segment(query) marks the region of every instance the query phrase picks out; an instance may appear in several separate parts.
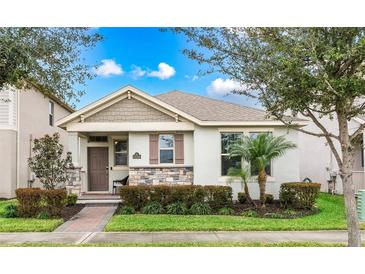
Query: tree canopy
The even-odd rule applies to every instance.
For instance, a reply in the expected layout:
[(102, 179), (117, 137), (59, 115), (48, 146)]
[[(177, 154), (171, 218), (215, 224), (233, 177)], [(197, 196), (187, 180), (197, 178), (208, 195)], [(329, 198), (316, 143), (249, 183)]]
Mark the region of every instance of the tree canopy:
[[(51, 93), (63, 101), (68, 101), (71, 99), (78, 99), (83, 93), (82, 87), (85, 83), (85, 81), (93, 77), (93, 72), (82, 57), (82, 51), (88, 48), (94, 47), (102, 38), (99, 34), (94, 33), (87, 28), (30, 28), (0, 28), (0, 90), (6, 86), (14, 86), (18, 88), (28, 87), (30, 83), (42, 88), (44, 93)], [(77, 84), (82, 88), (76, 89)]]

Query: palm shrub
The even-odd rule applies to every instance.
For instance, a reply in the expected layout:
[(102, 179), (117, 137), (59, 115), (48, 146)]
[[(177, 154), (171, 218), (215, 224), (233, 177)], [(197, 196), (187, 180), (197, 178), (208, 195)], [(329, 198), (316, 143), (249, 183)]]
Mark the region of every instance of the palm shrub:
[(273, 136), (272, 134), (264, 133), (260, 133), (256, 137), (244, 136), (231, 145), (228, 150), (231, 157), (235, 157), (239, 156), (255, 167), (258, 171), (258, 181), (260, 192), (260, 201), (261, 207), (265, 207), (265, 198), (266, 200), (265, 192), (266, 188), (267, 174), (265, 168), (269, 166), (272, 160), (280, 157), (285, 154), (288, 150), (297, 147), (293, 142), (286, 140), (284, 136)]
[[(228, 176), (235, 177), (240, 177), (241, 179), (242, 188), (244, 189), (245, 199), (246, 200), (250, 203), (254, 205), (256, 205), (255, 204), (250, 195), (247, 183), (249, 179), (250, 175), (250, 173), (247, 167), (247, 166), (240, 169), (234, 168), (229, 168), (228, 171)], [(238, 198), (241, 203), (245, 203), (243, 202), (241, 202), (240, 196), (240, 194)]]
[(142, 208), (141, 212), (144, 214), (160, 214), (164, 213), (164, 210), (162, 204), (158, 202), (151, 202)]
[(193, 204), (190, 209), (190, 214), (197, 215), (207, 215), (211, 214), (212, 210), (208, 203), (202, 202), (198, 202)]
[(188, 213), (188, 209), (185, 204), (186, 203), (180, 202), (179, 201), (168, 205), (167, 204), (166, 211), (167, 209), (167, 214), (178, 215), (186, 215)]

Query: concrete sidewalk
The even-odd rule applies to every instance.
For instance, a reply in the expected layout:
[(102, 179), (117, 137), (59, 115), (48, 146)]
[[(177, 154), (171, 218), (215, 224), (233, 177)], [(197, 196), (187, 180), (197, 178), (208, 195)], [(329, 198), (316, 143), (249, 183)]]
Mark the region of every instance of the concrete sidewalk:
[[(341, 231), (272, 231), (253, 232), (249, 231), (237, 232), (219, 232), (214, 232), (88, 232), (84, 233), (80, 232), (61, 232), (39, 233), (0, 233), (0, 243), (5, 244), (36, 243), (65, 243), (70, 244), (93, 243), (151, 243), (174, 242), (264, 242), (268, 243), (281, 242), (313, 242), (332, 243), (347, 242), (347, 231)], [(362, 238), (365, 239), (365, 232), (362, 232)]]

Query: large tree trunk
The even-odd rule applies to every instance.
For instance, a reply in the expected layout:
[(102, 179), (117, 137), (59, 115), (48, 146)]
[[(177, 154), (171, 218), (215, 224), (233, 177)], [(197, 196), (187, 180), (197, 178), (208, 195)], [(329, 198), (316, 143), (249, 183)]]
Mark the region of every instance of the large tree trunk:
[(353, 147), (350, 141), (348, 127), (348, 123), (345, 117), (338, 115), (339, 130), (339, 134), (341, 146), (342, 158), (342, 162), (340, 165), (340, 176), (342, 180), (346, 211), (347, 220), (348, 238), (348, 246), (355, 247), (361, 246), (361, 241), (358, 218), (356, 208), (355, 190), (352, 178), (352, 172), (354, 159), (353, 154)]
[(265, 204), (266, 196), (265, 198), (266, 184), (267, 176), (265, 170), (260, 170), (258, 175), (258, 179), (260, 194), (260, 203), (262, 208), (266, 207), (265, 206)]

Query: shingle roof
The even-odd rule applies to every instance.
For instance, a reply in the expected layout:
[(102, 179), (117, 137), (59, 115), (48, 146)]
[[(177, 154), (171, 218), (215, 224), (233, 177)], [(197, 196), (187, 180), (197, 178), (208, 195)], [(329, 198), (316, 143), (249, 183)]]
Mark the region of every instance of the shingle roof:
[(201, 96), (179, 91), (172, 91), (155, 96), (156, 98), (182, 111), (203, 121), (257, 121), (274, 120), (267, 117), (265, 111), (232, 103)]

